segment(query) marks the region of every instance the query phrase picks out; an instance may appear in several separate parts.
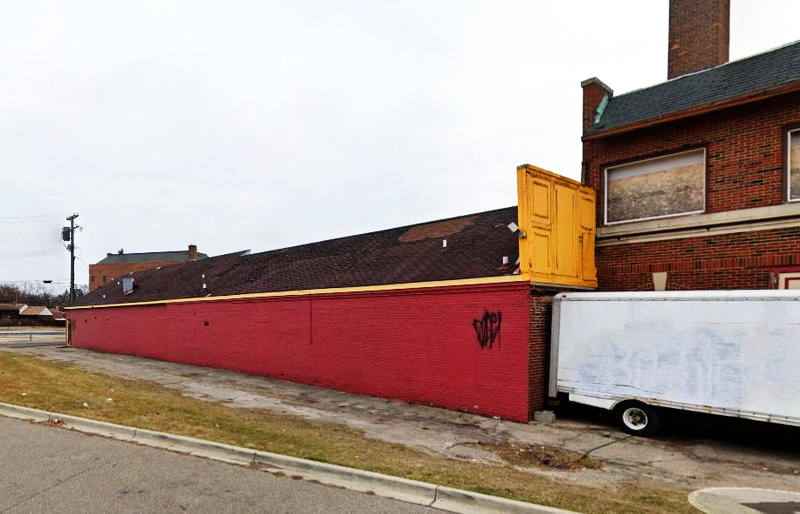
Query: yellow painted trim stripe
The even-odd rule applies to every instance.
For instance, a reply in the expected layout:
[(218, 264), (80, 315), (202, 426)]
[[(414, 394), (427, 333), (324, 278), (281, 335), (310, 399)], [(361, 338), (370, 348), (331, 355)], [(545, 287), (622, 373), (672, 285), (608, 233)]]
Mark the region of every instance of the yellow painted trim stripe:
[(196, 302), (262, 298), (298, 296), (320, 294), (329, 294), (359, 292), (368, 292), (461, 286), (526, 282), (530, 282), (530, 277), (526, 274), (502, 276), (410, 283), (334, 288), (255, 293), (234, 295), (184, 298), (139, 302), (93, 305), (69, 307), (64, 307), (65, 310), (76, 310), (85, 309), (155, 305)]

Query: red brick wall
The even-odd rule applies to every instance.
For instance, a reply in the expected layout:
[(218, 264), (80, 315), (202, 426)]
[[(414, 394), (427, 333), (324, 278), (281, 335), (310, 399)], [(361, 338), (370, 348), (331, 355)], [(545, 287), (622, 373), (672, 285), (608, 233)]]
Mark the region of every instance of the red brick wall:
[[(527, 422), (529, 409), (529, 339), (530, 287), (525, 283), (511, 284), (417, 290), (177, 303), (162, 305), (73, 310), (67, 312), (72, 324), (72, 345), (78, 347), (234, 370), (358, 393), (434, 405)], [(485, 312), (502, 312), (500, 335), (491, 347), (479, 345), (472, 320), (480, 320)]]
[[(785, 140), (787, 127), (800, 122), (800, 93), (792, 93), (771, 99), (615, 136), (584, 142), (584, 181), (599, 191), (597, 216), (598, 226), (602, 226), (604, 205), (603, 174), (606, 166), (694, 148), (706, 148), (706, 212), (710, 213), (781, 204), (785, 202)], [(800, 233), (795, 229), (787, 229), (643, 243), (597, 247), (599, 289), (604, 290), (652, 289), (652, 272), (668, 271), (667, 289), (746, 289), (769, 288), (769, 267), (800, 264)]]
[(552, 308), (552, 298), (555, 293), (546, 293), (534, 292), (531, 299), (529, 327), (530, 333), (529, 370), (530, 395), (529, 400), (529, 417), (532, 418), (534, 411), (543, 409), (546, 405), (549, 370)]
[(103, 285), (103, 276), (106, 276), (108, 281), (117, 280), (124, 275), (133, 272), (142, 271), (184, 262), (183, 260), (172, 260), (170, 261), (136, 262), (124, 263), (93, 264), (89, 266), (89, 292), (93, 291)]
[(767, 289), (775, 286), (769, 279), (772, 269), (800, 264), (800, 228), (690, 238), (602, 247), (597, 248), (599, 290), (653, 290), (652, 272), (667, 272), (667, 290), (735, 289)]

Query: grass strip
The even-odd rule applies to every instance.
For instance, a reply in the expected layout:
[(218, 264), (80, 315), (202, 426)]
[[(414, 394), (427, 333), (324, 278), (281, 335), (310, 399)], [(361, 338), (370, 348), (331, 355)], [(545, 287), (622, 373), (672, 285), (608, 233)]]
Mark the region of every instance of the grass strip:
[(683, 492), (648, 489), (635, 484), (616, 489), (587, 487), (518, 470), (513, 467), (474, 463), (432, 455), (400, 445), (367, 438), (360, 431), (330, 423), (311, 422), (295, 416), (263, 410), (234, 409), (215, 403), (184, 397), (179, 392), (150, 382), (117, 378), (85, 371), (67, 363), (47, 361), (14, 353), (0, 352), (0, 401), (30, 407), (120, 424), (183, 435), (376, 472), (581, 512), (618, 513), (696, 512), (688, 503)]

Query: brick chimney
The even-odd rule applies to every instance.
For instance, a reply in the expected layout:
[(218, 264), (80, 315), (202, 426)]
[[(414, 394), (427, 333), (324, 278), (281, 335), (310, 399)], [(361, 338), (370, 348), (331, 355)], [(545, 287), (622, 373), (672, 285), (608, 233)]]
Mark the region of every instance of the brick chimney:
[(598, 113), (602, 114), (602, 109), (605, 103), (613, 97), (613, 92), (610, 88), (597, 78), (594, 77), (580, 82), (583, 90), (583, 132), (585, 133), (589, 127), (593, 124)]
[(191, 261), (196, 261), (197, 259), (197, 246), (193, 244), (189, 244), (191, 245), (188, 245), (188, 260)]
[(668, 80), (685, 74), (702, 70), (727, 62), (729, 57), (730, 9), (730, 0), (670, 0), (669, 15), (669, 35)]

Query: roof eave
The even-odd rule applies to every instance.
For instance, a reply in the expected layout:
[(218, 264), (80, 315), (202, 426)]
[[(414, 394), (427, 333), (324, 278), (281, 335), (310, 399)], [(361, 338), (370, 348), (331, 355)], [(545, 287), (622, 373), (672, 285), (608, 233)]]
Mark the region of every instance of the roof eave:
[(754, 92), (738, 97), (722, 101), (714, 102), (679, 111), (658, 117), (641, 120), (631, 123), (607, 129), (601, 129), (583, 135), (582, 141), (594, 140), (617, 135), (661, 124), (704, 114), (741, 105), (754, 102), (800, 90), (800, 79), (776, 88), (771, 88)]

